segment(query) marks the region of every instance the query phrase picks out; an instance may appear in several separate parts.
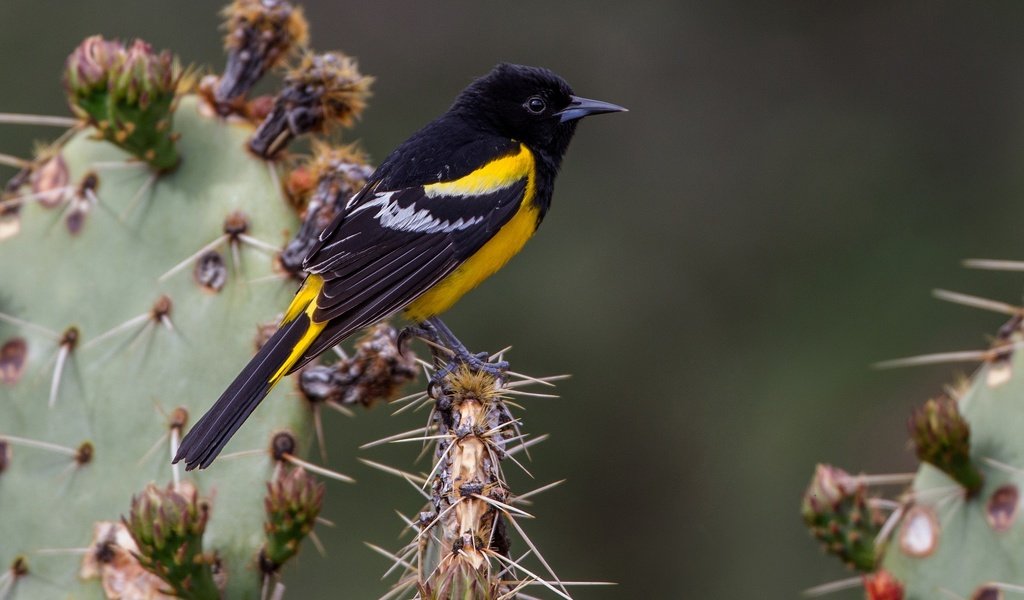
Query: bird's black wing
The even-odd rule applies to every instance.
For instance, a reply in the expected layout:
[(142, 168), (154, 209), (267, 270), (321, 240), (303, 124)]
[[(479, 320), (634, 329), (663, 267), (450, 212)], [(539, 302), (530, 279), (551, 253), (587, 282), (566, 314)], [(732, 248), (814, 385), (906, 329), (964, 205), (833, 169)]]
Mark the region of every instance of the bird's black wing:
[(518, 210), (524, 198), (528, 179), (524, 177), (515, 183), (489, 193), (449, 196), (432, 194), (423, 186), (388, 191), (370, 188), (354, 198), (352, 207), (327, 228), (304, 262), (305, 271), (323, 278), (323, 286), (316, 300), (315, 321), (330, 323), (292, 368), (293, 372), (355, 331), (401, 310), (455, 269), (484, 245)]

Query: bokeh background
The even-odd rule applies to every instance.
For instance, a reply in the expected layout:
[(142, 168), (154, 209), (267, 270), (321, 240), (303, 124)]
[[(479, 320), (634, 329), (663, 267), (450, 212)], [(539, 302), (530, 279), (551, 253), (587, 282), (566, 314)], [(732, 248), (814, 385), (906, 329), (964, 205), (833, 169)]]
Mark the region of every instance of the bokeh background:
[[(514, 368), (536, 375), (570, 372), (560, 400), (530, 400), (526, 428), (553, 436), (533, 452), (534, 481), (511, 474), (520, 491), (563, 477), (569, 482), (538, 498), (528, 530), (564, 579), (616, 581), (617, 588), (579, 588), (577, 598), (794, 598), (803, 588), (848, 575), (812, 543), (799, 518), (799, 498), (817, 460), (871, 472), (907, 471), (915, 465), (905, 443), (904, 420), (911, 406), (938, 392), (954, 367), (879, 372), (868, 367), (875, 360), (923, 352), (981, 347), (1000, 318), (930, 300), (928, 290), (939, 286), (1019, 302), (1021, 276), (965, 271), (957, 263), (966, 256), (1020, 258), (1024, 206), (1024, 3), (961, 4), (925, 2), (597, 2), (580, 0), (499, 2), (305, 1), (315, 48), (346, 50), (377, 78), (372, 106), (347, 140), (357, 140), (376, 159), (446, 107), (456, 92), (499, 60), (545, 65), (567, 77), (581, 94), (627, 105), (631, 113), (591, 119), (582, 125), (565, 164), (550, 217), (524, 254), (450, 313), (448, 322), (473, 348), (496, 349), (512, 343)], [(177, 51), (184, 61), (222, 66), (216, 2), (1, 0), (0, 10), (0, 110), (66, 114), (58, 78), (65, 55), (88, 34), (144, 38)], [(409, 466), (416, 452), (405, 448), (357, 451), (359, 443), (416, 426), (421, 417), (392, 418), (380, 409), (352, 419), (329, 418), (332, 463), (360, 479), (357, 486), (329, 483), (327, 559), (307, 547), (290, 574), (290, 596), (301, 598), (368, 598), (383, 594), (385, 561), (361, 545), (364, 540), (395, 548), (400, 525), (390, 509), (413, 513), (421, 501), (403, 482), (367, 470), (355, 456)], [(22, 155), (53, 131), (3, 125), (0, 151)]]

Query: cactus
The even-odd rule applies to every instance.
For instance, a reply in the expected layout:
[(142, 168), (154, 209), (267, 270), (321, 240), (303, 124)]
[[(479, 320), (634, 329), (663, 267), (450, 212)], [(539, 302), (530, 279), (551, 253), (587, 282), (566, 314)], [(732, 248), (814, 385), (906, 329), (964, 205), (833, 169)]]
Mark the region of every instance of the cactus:
[[(434, 460), (429, 473), (411, 473), (364, 459), (363, 463), (401, 477), (429, 499), (415, 518), (401, 516), (404, 526), (413, 533), (413, 539), (395, 554), (371, 543), (367, 545), (393, 562), (386, 575), (401, 566), (400, 575), (387, 597), (410, 597), (420, 600), (467, 598), (487, 600), (515, 598), (529, 586), (542, 587), (560, 598), (571, 598), (566, 587), (574, 583), (560, 581), (518, 521), (532, 517), (522, 508), (530, 504), (529, 497), (557, 486), (560, 481), (520, 494), (514, 493), (502, 466), (507, 460), (529, 473), (515, 456), (547, 437), (542, 435), (532, 439), (521, 431), (520, 422), (509, 412), (512, 396), (550, 396), (520, 390), (523, 386), (537, 384), (549, 385), (562, 376), (539, 379), (504, 371), (498, 376), (461, 365), (457, 367), (435, 355), (434, 372), (427, 390), (395, 401), (406, 404), (395, 412), (431, 405), (428, 425), (365, 445), (364, 449), (384, 443), (434, 442)], [(526, 549), (513, 547), (521, 542)]]
[[(1024, 547), (1019, 543), (1024, 532), (1024, 522), (1020, 521), (1020, 488), (1024, 481), (1024, 450), (1018, 447), (1024, 424), (1024, 354), (1019, 351), (1024, 335), (1024, 308), (954, 292), (937, 291), (939, 298), (1012, 316), (997, 332), (989, 349), (937, 354), (890, 361), (881, 366), (899, 366), (954, 361), (976, 361), (982, 363), (970, 379), (948, 386), (944, 396), (924, 402), (907, 420), (911, 445), (922, 464), (915, 474), (888, 476), (845, 475), (830, 489), (861, 502), (832, 503), (831, 526), (821, 527), (820, 520), (808, 519), (816, 536), (827, 542), (825, 549), (849, 561), (851, 544), (841, 535), (864, 508), (887, 513), (883, 526), (863, 532), (858, 557), (851, 565), (864, 574), (846, 583), (863, 586), (868, 599), (995, 598), (1024, 590)], [(968, 261), (972, 267), (1024, 270), (1024, 262)], [(910, 483), (909, 488), (886, 500), (883, 485)], [(821, 488), (821, 467), (808, 493)], [(844, 582), (822, 586), (818, 591), (838, 590)], [(839, 470), (825, 467), (830, 474)]]
[[(322, 165), (301, 199), (284, 193), (291, 159), (272, 163), (247, 151), (267, 110), (255, 110), (245, 94), (265, 70), (278, 66), (307, 40), (301, 12), (285, 2), (238, 0), (227, 11), (230, 85), (207, 79), (198, 85), (168, 52), (156, 52), (141, 40), (127, 45), (93, 36), (68, 58), (64, 80), (75, 121), (71, 129), (28, 161), (6, 161), (22, 167), (0, 198), (0, 560), (0, 598), (255, 598), (278, 586), (281, 569), (313, 527), (324, 492), (299, 465), (328, 474), (301, 459), (314, 436), (314, 410), (301, 396), (281, 385), (232, 442), (215, 469), (185, 475), (168, 463), (190, 417), (197, 417), (252, 354), (298, 284), (278, 258), (282, 247), (318, 233), (300, 223), (307, 199), (320, 182), (328, 190), (339, 175)], [(312, 129), (349, 122), (363, 107), (367, 83), (350, 60), (331, 55), (345, 64), (345, 93), (324, 86), (333, 103)], [(251, 43), (266, 55), (236, 55)], [(350, 151), (343, 160), (352, 172), (359, 157)], [(284, 140), (278, 140), (274, 153), (284, 157)], [(319, 154), (338, 154), (321, 143)], [(267, 30), (281, 35), (268, 43)], [(305, 57), (295, 69), (309, 67)]]
[[(281, 385), (239, 431), (214, 468), (185, 474), (169, 463), (185, 430), (274, 329), (302, 274), (300, 262), (319, 234), (373, 172), (358, 149), (313, 139), (311, 157), (289, 153), (288, 144), (299, 135), (328, 133), (351, 124), (364, 108), (371, 79), (362, 75), (353, 60), (337, 52), (315, 53), (307, 47), (308, 28), (300, 9), (282, 0), (235, 0), (224, 12), (228, 58), (224, 73), (195, 81), (195, 70), (181, 67), (173, 55), (137, 40), (128, 45), (93, 35), (68, 57), (63, 78), (73, 118), (31, 117), (22, 120), (71, 128), (28, 161), (0, 155), (0, 163), (20, 168), (0, 195), (0, 564), (0, 600), (66, 598), (281, 598), (287, 565), (314, 534), (326, 496), (315, 475), (353, 481), (303, 458), (315, 438), (326, 458), (320, 408), (372, 407), (392, 398), (424, 368), (430, 376), (428, 389), (400, 399), (398, 412), (432, 405), (428, 425), (384, 441), (435, 443), (434, 464), (428, 473), (414, 474), (366, 461), (412, 482), (429, 503), (417, 519), (403, 518), (415, 539), (397, 555), (372, 545), (405, 570), (388, 597), (513, 599), (537, 585), (564, 599), (570, 594), (519, 524), (530, 497), (560, 482), (517, 495), (502, 468), (546, 435), (528, 439), (511, 413), (512, 397), (538, 395), (520, 388), (559, 379), (472, 370), (433, 345), (434, 363), (419, 361), (397, 329), (386, 323), (371, 328), (340, 361), (311, 363), (296, 376), (293, 391)], [(252, 87), (266, 71), (287, 66), (283, 89), (274, 97), (247, 98)]]

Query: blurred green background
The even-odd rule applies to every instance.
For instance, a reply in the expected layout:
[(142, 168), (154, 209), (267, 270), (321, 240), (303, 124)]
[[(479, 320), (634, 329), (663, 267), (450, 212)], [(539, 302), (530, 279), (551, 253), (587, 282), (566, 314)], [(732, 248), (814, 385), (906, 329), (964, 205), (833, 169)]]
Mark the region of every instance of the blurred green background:
[[(619, 581), (616, 588), (579, 588), (577, 598), (793, 598), (804, 588), (848, 574), (819, 552), (798, 518), (799, 498), (817, 460), (871, 472), (904, 471), (915, 465), (905, 445), (904, 420), (911, 406), (937, 392), (954, 371), (946, 366), (900, 371), (871, 371), (872, 361), (921, 352), (981, 347), (1000, 318), (929, 300), (929, 289), (940, 286), (1010, 301), (1020, 300), (1020, 276), (964, 271), (957, 263), (963, 257), (1024, 258), (1021, 241), (1024, 206), (1024, 3), (834, 2), (423, 2), (391, 0), (364, 3), (306, 0), (315, 48), (345, 50), (378, 79), (370, 110), (351, 134), (378, 160), (412, 131), (444, 110), (459, 89), (498, 60), (545, 65), (565, 76), (580, 94), (627, 105), (631, 113), (587, 120), (568, 155), (548, 220), (522, 256), (451, 312), (447, 321), (475, 349), (496, 349), (511, 343), (514, 368), (536, 375), (570, 372), (560, 400), (531, 400), (524, 418), (528, 431), (553, 435), (533, 452), (534, 481), (512, 472), (513, 485), (522, 491), (559, 478), (569, 482), (538, 498), (528, 529), (563, 579)], [(223, 66), (216, 2), (1, 0), (0, 5), (0, 110), (66, 114), (58, 77), (65, 55), (87, 34), (136, 37), (176, 50), (186, 62)], [(290, 569), (290, 598), (367, 598), (382, 594), (385, 561), (362, 546), (364, 540), (395, 549), (400, 525), (391, 510), (417, 511), (421, 499), (405, 484), (359, 465), (356, 455), (408, 467), (416, 452), (407, 448), (355, 450), (364, 441), (417, 426), (423, 415), (394, 418), (379, 409), (353, 419), (329, 418), (329, 444), (334, 464), (360, 479), (357, 486), (329, 483), (327, 516), (339, 526), (322, 534), (330, 555), (322, 559), (310, 546)], [(0, 151), (25, 156), (32, 142), (55, 132), (3, 125)]]

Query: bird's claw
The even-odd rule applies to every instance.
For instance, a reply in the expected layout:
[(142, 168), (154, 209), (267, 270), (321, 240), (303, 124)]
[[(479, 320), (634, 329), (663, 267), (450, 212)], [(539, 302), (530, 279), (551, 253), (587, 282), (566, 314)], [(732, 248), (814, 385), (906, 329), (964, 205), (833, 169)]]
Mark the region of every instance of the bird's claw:
[(430, 380), (431, 387), (438, 386), (443, 386), (444, 380), (452, 373), (463, 366), (474, 372), (483, 372), (497, 379), (504, 379), (509, 366), (508, 362), (503, 360), (493, 362), (489, 360), (490, 355), (486, 352), (471, 354), (463, 349), (461, 352), (457, 351), (454, 357), (448, 360), (431, 375)]

